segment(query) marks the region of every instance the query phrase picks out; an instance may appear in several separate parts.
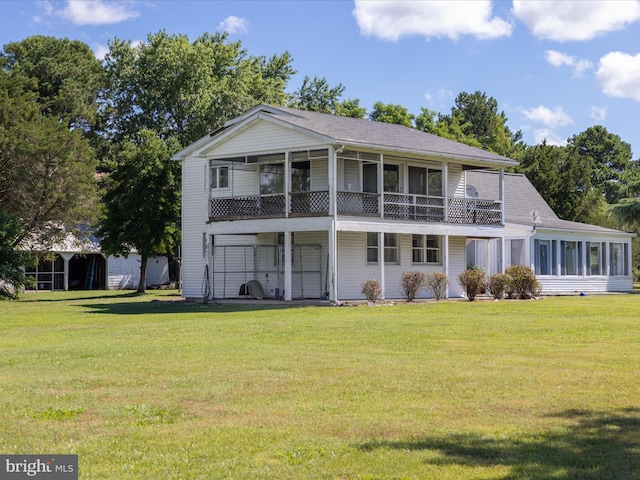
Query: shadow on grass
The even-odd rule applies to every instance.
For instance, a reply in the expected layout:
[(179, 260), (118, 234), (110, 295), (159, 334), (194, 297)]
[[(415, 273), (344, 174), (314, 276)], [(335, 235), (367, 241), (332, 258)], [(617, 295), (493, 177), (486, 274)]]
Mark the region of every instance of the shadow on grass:
[(571, 420), (569, 426), (541, 435), (518, 437), (490, 438), (472, 433), (420, 439), (413, 441), (371, 441), (360, 446), (361, 450), (372, 451), (377, 449), (430, 450), (439, 452), (442, 456), (433, 460), (433, 464), (487, 467), (509, 467), (510, 473), (500, 478), (504, 480), (529, 479), (640, 479), (640, 408), (626, 408), (613, 413), (576, 410), (565, 411), (551, 416)]
[(228, 304), (206, 303), (208, 304), (179, 301), (151, 300), (152, 301), (134, 302), (90, 303), (80, 305), (94, 313), (124, 315), (151, 314), (173, 314), (203, 312), (221, 313), (234, 312), (246, 312), (300, 308), (303, 306), (299, 305), (293, 305), (285, 303), (281, 304), (264, 304), (250, 303), (244, 304), (240, 303)]
[[(18, 301), (21, 303), (26, 303), (39, 302), (43, 303), (52, 302), (63, 302), (98, 299), (123, 299), (128, 298), (143, 297), (145, 293), (130, 292), (115, 294), (93, 294), (97, 291), (93, 290), (94, 291), (83, 291), (88, 293), (74, 297), (67, 296), (65, 291), (64, 293), (60, 292), (59, 298), (46, 298), (38, 297), (39, 294), (35, 292), (31, 292), (27, 294), (23, 294)], [(56, 293), (47, 292), (46, 295), (56, 295)]]

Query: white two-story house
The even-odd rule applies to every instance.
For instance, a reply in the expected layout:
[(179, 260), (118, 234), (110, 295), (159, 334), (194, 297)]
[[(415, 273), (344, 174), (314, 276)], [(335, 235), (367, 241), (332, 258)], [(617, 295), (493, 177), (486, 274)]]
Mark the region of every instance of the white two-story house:
[[(403, 126), (273, 106), (259, 105), (176, 154), (173, 159), (182, 162), (183, 194), (182, 230), (183, 234), (182, 276), (183, 295), (190, 299), (257, 298), (349, 300), (362, 298), (361, 283), (372, 277), (381, 283), (385, 298), (401, 298), (400, 277), (406, 271), (445, 272), (450, 280), (449, 296), (463, 295), (455, 277), (470, 265), (482, 265), (488, 272), (501, 271), (510, 264), (532, 264), (532, 227), (516, 230), (505, 225), (505, 167), (516, 165), (514, 160)], [(610, 230), (623, 245), (624, 262), (630, 263), (630, 235)], [(512, 239), (525, 241), (521, 257), (512, 257)], [(469, 183), (467, 172), (481, 171), (493, 173), (474, 178), (475, 186)], [(616, 289), (632, 289), (628, 270), (624, 282), (615, 284)]]

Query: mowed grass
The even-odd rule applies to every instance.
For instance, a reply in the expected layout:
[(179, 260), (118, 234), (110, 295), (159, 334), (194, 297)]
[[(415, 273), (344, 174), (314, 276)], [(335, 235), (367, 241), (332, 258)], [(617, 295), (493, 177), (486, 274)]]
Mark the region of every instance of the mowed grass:
[(26, 295), (20, 302), (0, 302), (0, 453), (78, 453), (81, 479), (509, 479), (640, 478), (640, 295), (552, 297), (537, 301), (464, 302), (450, 301), (370, 307), (301, 307), (241, 305), (200, 305), (175, 302), (175, 291), (139, 296), (112, 291)]

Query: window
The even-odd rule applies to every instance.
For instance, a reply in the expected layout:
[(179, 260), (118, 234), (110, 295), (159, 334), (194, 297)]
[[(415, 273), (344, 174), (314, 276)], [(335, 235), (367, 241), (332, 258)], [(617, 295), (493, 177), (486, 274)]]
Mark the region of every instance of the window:
[(391, 233), (384, 233), (384, 259), (385, 263), (394, 264), (399, 264), (399, 256), (398, 251), (399, 251), (397, 234)]
[(383, 167), (383, 184), (385, 192), (399, 192), (399, 169), (398, 165), (385, 164)]
[(412, 260), (414, 264), (441, 264), (441, 256), (440, 239), (441, 237), (433, 235), (413, 235), (412, 244)]
[(506, 239), (506, 253), (508, 256), (506, 264), (507, 266), (522, 265), (526, 265), (525, 252), (525, 239)]
[(362, 165), (363, 177), (363, 192), (376, 193), (378, 192), (377, 179), (377, 164), (370, 163), (366, 163)]
[(443, 195), (442, 182), (442, 170), (428, 169), (428, 190), (427, 194), (430, 196), (437, 196), (441, 197)]
[(587, 262), (587, 275), (601, 275), (604, 273), (605, 255), (605, 248), (606, 244), (598, 242), (586, 242)]
[(310, 191), (311, 183), (311, 174), (310, 161), (297, 161), (291, 163), (291, 192), (306, 192)]
[(556, 250), (557, 240), (540, 240), (536, 239), (534, 242), (535, 258), (535, 271), (536, 275), (556, 275), (557, 255)]
[(610, 276), (621, 276), (629, 274), (629, 267), (626, 259), (628, 258), (628, 244), (618, 243), (610, 243)]
[(442, 196), (443, 192), (442, 185), (442, 170), (430, 169), (420, 167), (410, 166), (408, 169), (409, 193), (413, 194), (435, 196)]
[(378, 264), (378, 234), (373, 232), (367, 232), (367, 264)]
[(229, 166), (224, 166), (222, 167), (215, 167), (210, 169), (210, 185), (212, 189), (221, 189), (229, 187)]
[(260, 195), (279, 194), (284, 192), (284, 164), (260, 164)]
[(582, 275), (582, 242), (570, 241), (561, 241), (561, 275)]

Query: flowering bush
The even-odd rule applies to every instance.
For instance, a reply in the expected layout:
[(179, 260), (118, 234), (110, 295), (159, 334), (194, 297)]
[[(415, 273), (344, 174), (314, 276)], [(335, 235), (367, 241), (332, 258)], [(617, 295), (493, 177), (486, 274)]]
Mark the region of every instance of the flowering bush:
[(421, 289), (424, 288), (425, 284), (426, 275), (422, 272), (418, 271), (411, 271), (409, 272), (404, 272), (401, 276), (401, 289), (403, 297), (407, 299), (408, 302), (412, 302), (416, 297)]
[(447, 289), (449, 285), (449, 281), (447, 275), (443, 272), (433, 272), (428, 274), (427, 275), (425, 281), (425, 289), (432, 294), (436, 301), (446, 297)]
[(484, 271), (479, 269), (471, 268), (458, 275), (458, 282), (465, 292), (469, 300), (470, 301), (474, 301), (476, 296), (486, 290), (486, 280)]
[(361, 293), (366, 297), (369, 302), (375, 302), (381, 296), (382, 292), (380, 282), (374, 279), (368, 279), (361, 284), (362, 290), (361, 288)]

